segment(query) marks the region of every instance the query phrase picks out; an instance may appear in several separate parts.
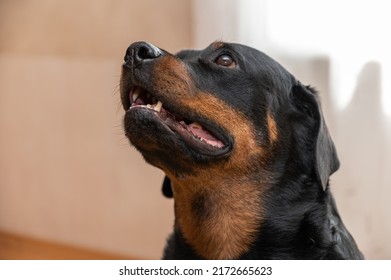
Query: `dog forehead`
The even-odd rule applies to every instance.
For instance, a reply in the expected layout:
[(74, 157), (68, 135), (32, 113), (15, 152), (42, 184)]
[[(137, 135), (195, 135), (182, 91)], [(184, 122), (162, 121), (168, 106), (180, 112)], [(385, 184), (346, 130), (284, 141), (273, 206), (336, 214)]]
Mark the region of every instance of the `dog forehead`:
[(213, 60), (219, 55), (224, 54), (231, 54), (237, 59), (239, 64), (247, 73), (257, 75), (265, 75), (272, 80), (276, 79), (285, 80), (288, 82), (293, 82), (296, 80), (291, 73), (284, 68), (281, 64), (267, 54), (252, 47), (246, 45), (235, 43), (230, 43), (220, 41), (209, 44), (209, 46), (202, 50), (182, 50), (175, 55), (184, 62), (196, 62), (200, 59)]
[(187, 49), (179, 51), (176, 55), (179, 58), (185, 60), (191, 60), (197, 58), (206, 58), (214, 54), (218, 55), (218, 54), (226, 52), (235, 55), (240, 56), (249, 60), (253, 61), (254, 59), (258, 62), (263, 62), (263, 64), (272, 64), (276, 67), (282, 67), (272, 58), (266, 54), (256, 49), (246, 45), (235, 43), (231, 43), (223, 42), (219, 42), (210, 43), (212, 44), (201, 50)]

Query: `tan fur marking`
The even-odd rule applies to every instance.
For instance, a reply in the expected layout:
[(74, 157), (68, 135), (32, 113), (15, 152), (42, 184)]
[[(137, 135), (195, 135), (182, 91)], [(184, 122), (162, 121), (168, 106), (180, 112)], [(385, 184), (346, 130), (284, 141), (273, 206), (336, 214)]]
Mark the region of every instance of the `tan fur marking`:
[[(176, 207), (175, 211), (178, 223), (181, 230), (186, 239), (202, 257), (209, 259), (235, 259), (247, 251), (257, 235), (262, 219), (262, 212), (260, 200), (262, 189), (254, 185), (220, 181), (220, 184), (215, 186), (209, 185), (203, 186), (196, 176), (190, 181), (194, 181), (194, 185), (188, 181), (183, 185), (173, 182)], [(191, 207), (192, 203), (191, 199), (199, 192), (204, 193), (211, 202), (208, 211), (211, 214), (205, 219), (200, 219)], [(212, 182), (218, 184), (217, 179)]]
[(218, 41), (217, 41), (212, 44), (212, 48), (216, 50), (224, 46), (224, 42)]
[(272, 144), (276, 142), (278, 138), (278, 130), (277, 125), (271, 113), (269, 111), (267, 114), (267, 120), (269, 135), (270, 139), (270, 143)]

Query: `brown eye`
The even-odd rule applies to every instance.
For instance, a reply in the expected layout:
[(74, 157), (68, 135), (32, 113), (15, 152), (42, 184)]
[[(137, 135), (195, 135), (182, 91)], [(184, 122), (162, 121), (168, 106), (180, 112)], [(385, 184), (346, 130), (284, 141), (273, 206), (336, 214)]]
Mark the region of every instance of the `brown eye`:
[(236, 66), (236, 63), (230, 55), (224, 54), (217, 57), (217, 59), (215, 61), (216, 64), (222, 66), (230, 68), (232, 68)]

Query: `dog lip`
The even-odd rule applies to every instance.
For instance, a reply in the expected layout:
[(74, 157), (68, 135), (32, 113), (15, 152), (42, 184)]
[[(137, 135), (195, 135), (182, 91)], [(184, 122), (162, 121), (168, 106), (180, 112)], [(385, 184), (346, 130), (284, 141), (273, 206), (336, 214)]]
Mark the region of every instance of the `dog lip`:
[(209, 125), (206, 127), (204, 124), (203, 127), (215, 136), (223, 144), (221, 147), (208, 144), (207, 142), (199, 138), (187, 129), (187, 125), (182, 121), (178, 121), (172, 112), (168, 110), (166, 110), (163, 106), (160, 112), (154, 110), (153, 106), (133, 106), (127, 110), (126, 114), (132, 114), (133, 111), (140, 110), (144, 111), (144, 116), (149, 118), (156, 122), (158, 122), (164, 127), (166, 131), (174, 136), (178, 137), (192, 150), (197, 153), (205, 156), (220, 157), (225, 155), (229, 153), (232, 149), (231, 141), (227, 140), (229, 138), (225, 136), (225, 133), (220, 132), (220, 129), (210, 129)]
[(206, 128), (203, 124), (202, 127), (209, 132), (207, 133), (212, 133), (215, 138), (220, 142), (221, 142), (222, 146), (213, 145), (189, 131), (189, 127), (196, 122), (189, 125), (185, 124), (183, 121), (179, 122), (176, 121), (172, 118), (167, 118), (164, 123), (176, 134), (180, 136), (185, 143), (191, 148), (197, 152), (204, 155), (213, 156), (222, 156), (228, 153), (231, 149), (231, 142), (226, 140), (225, 137), (221, 137), (221, 133), (216, 133), (215, 129)]
[(230, 141), (223, 129), (208, 120), (204, 120), (197, 117), (188, 122), (187, 113), (176, 105), (166, 102), (164, 96), (157, 97), (158, 94), (155, 94), (142, 87), (133, 85), (129, 90), (121, 91), (122, 101), (125, 111), (130, 112), (133, 110), (148, 110), (158, 118), (155, 120), (160, 122), (170, 131), (181, 138), (186, 145), (196, 152), (203, 155), (214, 156), (221, 156), (226, 154), (230, 151), (232, 146)]

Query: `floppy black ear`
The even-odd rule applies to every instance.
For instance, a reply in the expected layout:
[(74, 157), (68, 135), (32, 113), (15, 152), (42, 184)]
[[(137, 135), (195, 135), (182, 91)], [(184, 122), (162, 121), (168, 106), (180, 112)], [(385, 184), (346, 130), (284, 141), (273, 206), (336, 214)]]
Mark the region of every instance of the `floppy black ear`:
[(163, 181), (162, 188), (162, 192), (164, 196), (168, 198), (172, 198), (173, 197), (173, 193), (171, 185), (171, 183), (170, 179), (166, 176), (165, 176)]
[(336, 149), (328, 131), (322, 112), (319, 98), (315, 90), (308, 86), (304, 86), (298, 81), (292, 90), (293, 96), (296, 104), (303, 112), (313, 118), (314, 118), (316, 124), (314, 129), (314, 145), (313, 149), (315, 166), (315, 170), (318, 182), (323, 188), (324, 191), (328, 185), (329, 176), (338, 170), (340, 164), (337, 155)]

